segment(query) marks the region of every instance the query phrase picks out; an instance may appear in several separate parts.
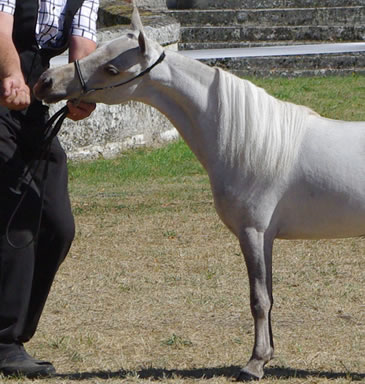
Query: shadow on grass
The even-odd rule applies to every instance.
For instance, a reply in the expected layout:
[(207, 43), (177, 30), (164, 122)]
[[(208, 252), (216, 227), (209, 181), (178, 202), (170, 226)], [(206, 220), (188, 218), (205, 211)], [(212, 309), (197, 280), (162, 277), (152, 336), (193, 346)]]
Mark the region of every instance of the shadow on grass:
[[(214, 377), (225, 377), (234, 380), (238, 377), (241, 368), (237, 366), (230, 366), (228, 367), (220, 367), (188, 369), (184, 370), (174, 369), (171, 370), (159, 368), (147, 368), (136, 371), (100, 371), (57, 375), (57, 377), (64, 378), (71, 380), (78, 381), (98, 378), (101, 379), (124, 379), (128, 377), (137, 377), (141, 379), (158, 380), (176, 378), (210, 379)], [(365, 380), (365, 374), (350, 372), (329, 372), (321, 371), (299, 370), (283, 367), (270, 367), (265, 369), (265, 379), (288, 379), (295, 378), (304, 379), (313, 377), (318, 378), (324, 378), (329, 380), (333, 380), (341, 378), (345, 378), (354, 381), (361, 381)]]

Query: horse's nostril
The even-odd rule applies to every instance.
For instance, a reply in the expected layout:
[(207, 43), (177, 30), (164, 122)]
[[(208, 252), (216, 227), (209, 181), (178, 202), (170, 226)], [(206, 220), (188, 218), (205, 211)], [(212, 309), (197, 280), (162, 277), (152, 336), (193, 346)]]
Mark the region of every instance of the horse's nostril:
[(53, 83), (53, 82), (52, 78), (48, 77), (44, 79), (43, 80), (42, 82), (43, 88), (51, 88)]

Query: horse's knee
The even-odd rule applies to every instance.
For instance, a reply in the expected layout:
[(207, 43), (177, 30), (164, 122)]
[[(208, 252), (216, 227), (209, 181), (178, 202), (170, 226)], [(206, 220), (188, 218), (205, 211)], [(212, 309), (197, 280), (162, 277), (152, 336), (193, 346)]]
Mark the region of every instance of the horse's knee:
[(264, 318), (268, 317), (269, 313), (271, 310), (273, 303), (272, 299), (266, 294), (262, 295), (257, 295), (253, 294), (251, 298), (251, 307), (252, 313), (255, 318)]

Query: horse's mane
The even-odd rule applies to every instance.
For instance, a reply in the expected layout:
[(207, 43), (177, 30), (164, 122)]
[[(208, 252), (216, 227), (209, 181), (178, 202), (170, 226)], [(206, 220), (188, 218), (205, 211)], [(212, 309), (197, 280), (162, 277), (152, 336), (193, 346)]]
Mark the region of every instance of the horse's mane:
[(259, 174), (264, 177), (273, 177), (288, 172), (294, 163), (306, 128), (306, 120), (309, 114), (316, 114), (310, 108), (281, 101), (271, 96), (264, 90), (245, 80), (239, 78), (227, 72), (218, 69), (218, 92), (219, 106), (218, 116), (220, 128), (220, 155), (226, 157), (226, 161), (230, 162), (232, 166), (236, 164), (243, 164), (245, 169), (250, 173)]

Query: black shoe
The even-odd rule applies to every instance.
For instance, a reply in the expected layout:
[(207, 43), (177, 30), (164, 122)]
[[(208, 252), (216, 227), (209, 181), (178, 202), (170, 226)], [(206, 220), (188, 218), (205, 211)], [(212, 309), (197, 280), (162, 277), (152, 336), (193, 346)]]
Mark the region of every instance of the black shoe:
[(53, 365), (49, 362), (37, 360), (30, 356), (25, 350), (22, 344), (15, 343), (13, 344), (0, 344), (0, 373), (6, 376), (24, 376), (30, 378), (50, 376), (54, 375), (56, 371)]

